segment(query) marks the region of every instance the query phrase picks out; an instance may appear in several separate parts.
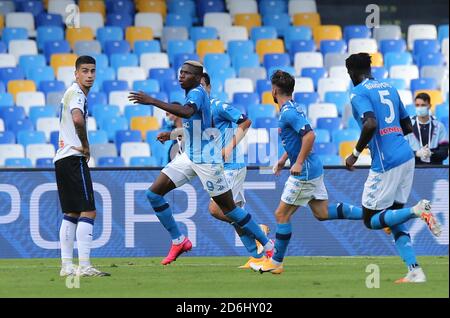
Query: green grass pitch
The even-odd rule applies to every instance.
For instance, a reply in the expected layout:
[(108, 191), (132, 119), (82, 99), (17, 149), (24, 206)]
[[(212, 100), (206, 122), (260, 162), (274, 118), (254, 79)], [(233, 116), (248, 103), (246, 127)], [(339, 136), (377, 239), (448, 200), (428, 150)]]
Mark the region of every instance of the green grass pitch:
[[(97, 267), (112, 274), (112, 277), (81, 278), (79, 288), (67, 288), (65, 278), (59, 278), (59, 259), (0, 259), (0, 297), (140, 297), (185, 298), (203, 297), (210, 298), (272, 298), (285, 297), (290, 298), (315, 297), (449, 297), (449, 256), (418, 257), (428, 279), (426, 284), (397, 284), (393, 282), (407, 272), (399, 257), (287, 257), (285, 261), (285, 271), (282, 275), (264, 274), (236, 268), (246, 261), (246, 257), (196, 257), (182, 256), (174, 263), (165, 267), (159, 264), (161, 258), (100, 258), (93, 260)], [(370, 264), (377, 264), (380, 270), (380, 288), (366, 288), (366, 267)]]

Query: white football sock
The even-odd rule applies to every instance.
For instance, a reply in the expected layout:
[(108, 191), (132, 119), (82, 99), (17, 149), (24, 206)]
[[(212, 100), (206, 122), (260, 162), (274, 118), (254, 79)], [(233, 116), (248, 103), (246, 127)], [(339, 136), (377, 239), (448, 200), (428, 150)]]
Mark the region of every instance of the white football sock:
[(186, 236), (182, 235), (181, 236), (177, 238), (172, 240), (172, 243), (176, 245), (182, 244), (181, 243), (184, 241), (185, 237)]
[(62, 265), (67, 266), (72, 265), (73, 261), (73, 251), (75, 236), (77, 225), (77, 218), (73, 218), (65, 215), (63, 220), (61, 224), (59, 235), (60, 241), (61, 255)]
[(80, 266), (85, 267), (91, 266), (90, 259), (90, 252), (92, 244), (93, 236), (92, 237), (93, 231), (93, 226), (94, 220), (86, 217), (81, 217), (79, 221), (76, 233), (78, 249), (79, 263)]

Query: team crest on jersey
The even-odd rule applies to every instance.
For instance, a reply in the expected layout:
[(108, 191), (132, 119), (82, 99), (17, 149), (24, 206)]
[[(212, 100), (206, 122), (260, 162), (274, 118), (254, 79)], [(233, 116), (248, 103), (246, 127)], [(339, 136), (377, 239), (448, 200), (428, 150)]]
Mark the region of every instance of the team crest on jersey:
[(184, 128), (189, 129), (190, 127), (190, 126), (189, 122), (184, 122), (183, 125)]

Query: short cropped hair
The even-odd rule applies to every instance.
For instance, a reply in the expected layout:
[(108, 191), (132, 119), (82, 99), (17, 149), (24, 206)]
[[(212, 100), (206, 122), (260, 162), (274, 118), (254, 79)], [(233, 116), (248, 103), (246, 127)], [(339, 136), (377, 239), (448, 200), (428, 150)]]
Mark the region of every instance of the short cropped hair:
[(84, 55), (77, 58), (75, 65), (76, 69), (78, 70), (82, 64), (96, 64), (96, 60), (93, 57)]
[(365, 73), (370, 72), (371, 66), (371, 58), (370, 54), (366, 53), (356, 53), (358, 54), (353, 54), (346, 59), (346, 65), (347, 69), (361, 73)]
[(204, 80), (206, 85), (209, 86), (210, 86), (210, 77), (208, 73), (204, 72), (202, 75), (202, 77)]
[(201, 75), (203, 72), (203, 66), (200, 62), (192, 60), (187, 60), (189, 61), (185, 61), (184, 64), (189, 65), (193, 67), (196, 73), (196, 75)]
[(415, 100), (420, 99), (421, 99), (428, 103), (429, 104), (431, 104), (431, 98), (429, 94), (422, 92), (424, 93), (420, 93), (416, 95)]
[(271, 77), (271, 83), (279, 88), (282, 94), (286, 96), (291, 96), (294, 90), (295, 82), (295, 80), (293, 76), (288, 73), (281, 70), (276, 70)]

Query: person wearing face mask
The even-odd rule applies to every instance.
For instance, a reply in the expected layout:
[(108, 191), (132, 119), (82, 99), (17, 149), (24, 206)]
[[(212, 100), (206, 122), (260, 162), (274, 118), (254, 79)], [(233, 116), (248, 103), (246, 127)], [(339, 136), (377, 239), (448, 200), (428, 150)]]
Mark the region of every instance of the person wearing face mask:
[(448, 137), (447, 132), (443, 124), (434, 117), (430, 115), (431, 103), (431, 99), (429, 95), (425, 93), (420, 93), (415, 97), (416, 115), (412, 119), (413, 129), (413, 133), (406, 136), (409, 143), (415, 154), (416, 165), (435, 164), (442, 164), (444, 160), (448, 157)]

